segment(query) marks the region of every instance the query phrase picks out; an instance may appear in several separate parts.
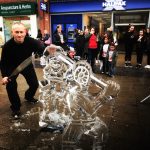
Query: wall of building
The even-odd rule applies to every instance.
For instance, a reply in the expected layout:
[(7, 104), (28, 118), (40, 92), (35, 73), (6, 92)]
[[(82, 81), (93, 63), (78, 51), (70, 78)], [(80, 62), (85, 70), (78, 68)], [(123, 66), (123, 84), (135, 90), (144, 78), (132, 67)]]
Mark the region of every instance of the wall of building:
[(45, 11), (41, 10), (40, 6), (41, 4), (41, 2), (45, 2), (45, 0), (38, 0), (38, 15), (37, 20), (38, 24), (38, 28), (41, 29), (41, 30), (43, 34), (45, 29), (46, 30), (50, 33), (50, 27), (51, 29), (50, 24), (50, 20), (49, 9), (49, 5), (48, 1), (46, 2), (48, 9), (47, 7), (48, 11)]

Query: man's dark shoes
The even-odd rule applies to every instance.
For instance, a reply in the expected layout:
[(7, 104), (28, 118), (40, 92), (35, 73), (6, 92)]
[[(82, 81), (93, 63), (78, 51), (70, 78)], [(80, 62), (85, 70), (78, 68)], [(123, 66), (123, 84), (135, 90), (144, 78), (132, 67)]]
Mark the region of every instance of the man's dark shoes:
[(128, 67), (128, 63), (125, 63), (125, 67)]
[(130, 63), (128, 63), (128, 67), (130, 67), (131, 69), (132, 65), (131, 63)]
[(38, 102), (38, 100), (34, 98), (29, 99), (25, 98), (27, 101), (28, 102), (32, 104), (34, 104)]
[(138, 69), (139, 69), (143, 66), (141, 64), (137, 64), (136, 67)]
[(20, 119), (21, 114), (20, 110), (16, 110), (18, 111), (13, 111), (12, 114), (12, 116), (15, 120)]
[(130, 67), (131, 69), (132, 65), (131, 63), (130, 63), (125, 63), (125, 67)]

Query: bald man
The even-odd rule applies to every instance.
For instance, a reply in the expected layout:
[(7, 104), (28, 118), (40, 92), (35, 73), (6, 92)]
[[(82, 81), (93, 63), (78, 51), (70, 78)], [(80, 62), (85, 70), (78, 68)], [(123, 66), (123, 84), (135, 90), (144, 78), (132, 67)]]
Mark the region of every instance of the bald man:
[[(3, 49), (2, 47), (1, 64), (2, 84), (6, 85), (6, 89), (10, 103), (10, 107), (12, 111), (12, 116), (17, 119), (20, 115), (20, 111), (21, 103), (18, 91), (17, 90), (17, 82), (16, 80), (19, 74), (12, 77), (11, 80), (8, 78), (13, 71), (19, 64), (32, 55), (33, 52), (36, 52), (43, 51), (43, 46), (36, 40), (30, 37), (26, 37), (26, 29), (23, 23), (14, 23), (12, 26), (12, 38), (4, 44)], [(34, 96), (37, 90), (38, 86), (38, 82), (36, 74), (34, 69), (33, 64), (28, 65), (23, 71), (20, 72), (24, 77), (29, 87), (25, 92), (25, 98), (28, 102), (32, 103), (36, 103), (38, 100), (34, 98)]]

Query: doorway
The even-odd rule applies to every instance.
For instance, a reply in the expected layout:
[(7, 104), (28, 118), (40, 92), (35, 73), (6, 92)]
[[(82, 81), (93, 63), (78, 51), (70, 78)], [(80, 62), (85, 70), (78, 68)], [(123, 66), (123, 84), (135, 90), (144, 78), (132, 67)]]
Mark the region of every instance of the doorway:
[(108, 28), (111, 26), (111, 12), (101, 12), (97, 13), (86, 13), (85, 16), (87, 17), (84, 17), (89, 19), (84, 19), (84, 20), (83, 24), (89, 27), (95, 26), (93, 27), (95, 27), (97, 32), (101, 34), (100, 35), (104, 34), (104, 33), (107, 29)]
[[(147, 11), (143, 12), (138, 12), (138, 14), (135, 10), (134, 12), (116, 12), (116, 14), (114, 16), (114, 20), (115, 24), (114, 25), (114, 29), (117, 34), (118, 48), (119, 51), (125, 51), (124, 44), (124, 35), (128, 30), (130, 24), (131, 26), (131, 24), (135, 26), (135, 31), (136, 35), (138, 34), (139, 30), (144, 29), (146, 28), (148, 20), (149, 13)], [(133, 50), (134, 52), (135, 50), (135, 46)]]
[[(115, 24), (115, 30), (117, 34), (117, 38), (118, 46), (117, 47), (118, 51), (125, 51), (124, 42), (124, 36), (127, 31), (128, 31), (129, 25), (127, 24), (123, 24), (121, 25), (122, 24), (116, 26)], [(135, 28), (135, 34), (138, 35), (139, 30), (144, 29), (146, 28), (146, 24), (144, 23), (142, 24), (134, 24)], [(134, 52), (135, 50), (135, 45), (133, 50)]]

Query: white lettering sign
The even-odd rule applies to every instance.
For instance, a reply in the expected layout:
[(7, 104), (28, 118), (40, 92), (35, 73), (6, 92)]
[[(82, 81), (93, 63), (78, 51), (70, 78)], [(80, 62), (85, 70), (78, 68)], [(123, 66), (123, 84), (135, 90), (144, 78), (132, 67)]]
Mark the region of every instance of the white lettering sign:
[(31, 9), (31, 5), (25, 4), (21, 4), (23, 5), (19, 5), (5, 6), (1, 6), (0, 9), (2, 11), (6, 11), (11, 10), (9, 11), (13, 10), (24, 9)]
[(30, 5), (26, 4), (28, 5), (22, 4), (22, 9), (31, 9), (31, 5)]
[(18, 6), (13, 5), (11, 6), (1, 6), (1, 10), (5, 10), (6, 11), (10, 10), (14, 10), (18, 9)]
[(104, 9), (102, 10), (106, 11), (110, 11), (114, 9), (117, 10), (125, 10), (125, 8), (124, 8), (126, 5), (126, 1), (120, 0), (105, 0), (105, 2), (102, 2), (102, 6)]

